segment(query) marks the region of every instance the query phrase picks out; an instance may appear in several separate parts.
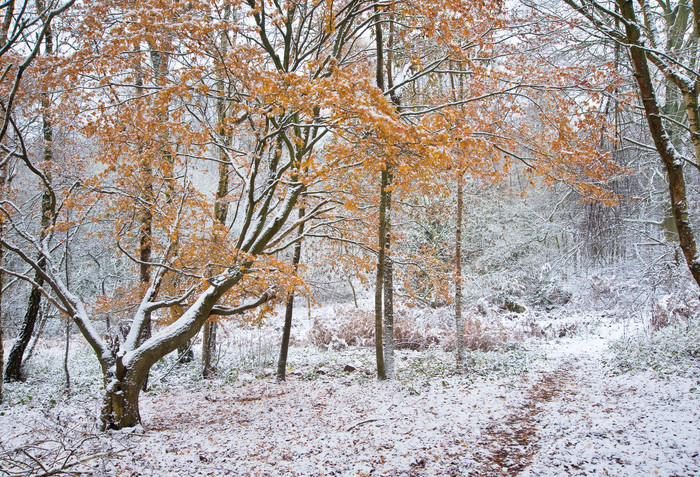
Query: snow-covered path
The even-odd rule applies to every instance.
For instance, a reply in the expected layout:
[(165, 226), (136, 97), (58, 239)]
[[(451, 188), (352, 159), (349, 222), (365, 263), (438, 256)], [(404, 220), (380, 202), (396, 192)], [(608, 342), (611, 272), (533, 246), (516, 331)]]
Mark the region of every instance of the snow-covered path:
[[(586, 475), (700, 475), (700, 432), (697, 419), (700, 403), (688, 378), (661, 379), (649, 372), (614, 376), (605, 366), (610, 338), (620, 335), (618, 327), (598, 329), (595, 334), (560, 340), (545, 346), (544, 357), (533, 362), (529, 374), (488, 376), (471, 380), (455, 374), (418, 385), (418, 381), (380, 384), (371, 379), (359, 382), (351, 376), (321, 376), (307, 382), (296, 378), (281, 386), (268, 380), (219, 390), (148, 398), (145, 435), (137, 441), (142, 453), (150, 452), (154, 459), (134, 459), (125, 469), (136, 467), (147, 475), (175, 474), (190, 460), (198, 461), (198, 476), (221, 471), (241, 475)], [(162, 409), (178, 409), (178, 414), (164, 413)]]
[(615, 329), (602, 328), (599, 336), (583, 340), (574, 340), (551, 354), (572, 365), (571, 380), (563, 383), (563, 391), (558, 398), (545, 403), (538, 425), (539, 451), (534, 457), (532, 463), (522, 475), (599, 475), (628, 476), (651, 475), (674, 476), (700, 475), (700, 397), (695, 391), (699, 383), (692, 378), (669, 375), (664, 378), (651, 371), (622, 374), (614, 373), (602, 364), (608, 357), (609, 337), (617, 334)]
[[(286, 384), (277, 384), (271, 376), (258, 379), (243, 377), (232, 383), (215, 382), (145, 393), (142, 398), (143, 428), (86, 439), (76, 454), (82, 457), (98, 455), (79, 467), (96, 475), (241, 475), (298, 476), (343, 475), (431, 476), (528, 475), (700, 475), (700, 430), (698, 424), (699, 403), (695, 378), (674, 376), (663, 378), (652, 372), (617, 374), (604, 363), (610, 359), (609, 341), (619, 335), (619, 326), (601, 326), (595, 331), (537, 346), (517, 367), (474, 374), (453, 374), (445, 363), (451, 356), (410, 352), (398, 353), (399, 380), (380, 384), (372, 377), (371, 350), (353, 349), (332, 353), (291, 356), (297, 363)], [(6, 408), (0, 419), (0, 441), (17, 445), (41, 437), (70, 438), (79, 443), (91, 426), (77, 426), (76, 421), (94, 411), (58, 405), (49, 412), (25, 405)], [(511, 365), (517, 354), (511, 354), (498, 365)], [(356, 369), (342, 371), (347, 364)], [(104, 456), (105, 450), (119, 454)]]

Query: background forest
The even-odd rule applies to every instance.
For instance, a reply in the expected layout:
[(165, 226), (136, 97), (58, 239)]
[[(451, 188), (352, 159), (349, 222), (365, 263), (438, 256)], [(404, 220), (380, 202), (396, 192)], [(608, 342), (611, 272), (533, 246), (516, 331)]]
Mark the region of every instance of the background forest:
[(700, 6), (690, 0), (639, 2), (628, 0), (474, 1), (278, 0), (7, 1), (0, 5), (0, 363), (9, 407), (32, 395), (32, 376), (46, 359), (64, 362), (58, 386), (69, 395), (83, 385), (98, 404), (101, 430), (129, 428), (141, 424), (139, 396), (179, 374), (181, 380), (232, 379), (255, 370), (283, 382), (307, 349), (371, 349), (371, 375), (382, 381), (402, 376), (396, 349), (451, 352), (456, 372), (473, 372), (473, 351), (513, 350), (522, 341), (573, 336), (599, 318), (618, 323), (640, 322), (645, 333), (697, 321), (700, 266), (694, 234), (698, 209)]

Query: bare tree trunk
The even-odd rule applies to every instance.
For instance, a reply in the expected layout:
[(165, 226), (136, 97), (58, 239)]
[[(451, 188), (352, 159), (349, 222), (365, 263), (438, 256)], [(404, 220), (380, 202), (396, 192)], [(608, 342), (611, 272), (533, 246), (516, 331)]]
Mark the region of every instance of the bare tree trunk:
[(388, 178), (388, 172), (385, 167), (381, 174), (379, 216), (378, 253), (375, 289), (375, 349), (377, 365), (377, 371), (378, 379), (383, 380), (387, 379), (385, 364), (383, 340), (383, 313), (384, 309), (383, 304), (383, 297), (386, 261), (385, 259), (386, 251), (386, 209)]
[[(33, 288), (30, 293), (28, 307), (20, 331), (8, 355), (7, 364), (5, 369), (4, 380), (8, 382), (17, 381), (22, 379), (21, 367), (25, 350), (32, 336), (37, 317), (39, 313), (41, 295), (38, 288)], [(39, 285), (44, 284), (40, 277), (38, 282)]]
[[(38, 318), (41, 305), (41, 293), (39, 289), (44, 283), (43, 277), (38, 271), (33, 279), (39, 287), (33, 287), (30, 293), (28, 305), (20, 332), (12, 347), (8, 356), (4, 377), (5, 381), (17, 381), (22, 378), (21, 367), (25, 351), (30, 341)], [(50, 99), (48, 93), (41, 93), (43, 140), (44, 140), (43, 157), (44, 164), (50, 164), (53, 160), (52, 144), (53, 140), (53, 127), (51, 121), (46, 112), (50, 105)], [(55, 205), (49, 191), (46, 188), (42, 194), (41, 209), (41, 225), (42, 231), (40, 239), (44, 240), (46, 231), (50, 225), (54, 212)], [(45, 56), (53, 56), (53, 34), (49, 24), (45, 37)], [(36, 0), (37, 11), (45, 11), (43, 0)], [(44, 172), (50, 182), (51, 174), (48, 170)], [(41, 268), (46, 264), (40, 259)]]
[[(4, 273), (0, 270), (0, 404), (3, 400), (3, 383), (2, 374), (4, 370), (4, 345), (3, 322), (3, 301)], [(14, 0), (10, 0), (5, 5), (6, 10), (0, 29), (0, 49), (6, 45), (10, 26), (13, 18), (14, 10)], [(0, 198), (4, 198), (4, 191), (8, 181), (8, 176), (9, 170), (7, 160), (4, 160), (2, 166), (0, 166)], [(4, 248), (0, 246), (0, 268), (4, 265), (4, 258), (5, 252)], [(0, 236), (5, 234), (4, 222), (0, 222)], [(6, 134), (2, 138), (3, 143), (6, 142)]]
[(192, 343), (193, 342), (189, 341), (182, 346), (178, 347), (178, 363), (191, 363), (194, 359), (194, 353), (192, 349)]
[(24, 357), (23, 362), (23, 366), (30, 361), (45, 327), (46, 323), (48, 320), (48, 309), (51, 304), (44, 299), (39, 315), (38, 323), (38, 327), (29, 345)]
[(456, 229), (455, 258), (454, 281), (455, 279), (455, 323), (456, 345), (456, 361), (458, 370), (463, 366), (464, 354), (464, 332), (462, 310), (463, 287), (462, 272), (462, 247), (463, 201), (463, 185), (464, 179), (461, 170), (458, 177), (457, 190), (457, 206)]
[(384, 227), (385, 233), (385, 250), (384, 279), (383, 283), (384, 293), (384, 354), (386, 378), (391, 379), (395, 378), (394, 363), (394, 354), (395, 348), (394, 327), (393, 286), (393, 263), (390, 252), (391, 242), (391, 194), (390, 189), (393, 177), (389, 166), (387, 163), (387, 173), (386, 204), (385, 223)]
[(353, 298), (354, 305), (356, 309), (359, 308), (359, 307), (356, 290), (354, 285), (353, 285), (351, 277), (348, 276), (347, 279), (349, 286), (350, 286)]
[(202, 375), (204, 379), (209, 379), (213, 377), (215, 371), (214, 358), (216, 354), (216, 338), (217, 324), (213, 321), (207, 321), (202, 328)]
[[(384, 279), (383, 283), (384, 293), (384, 354), (386, 378), (391, 379), (395, 378), (394, 354), (395, 348), (394, 325), (393, 260), (390, 253), (392, 220), (391, 214), (393, 173), (391, 163), (387, 162), (385, 166), (386, 178), (386, 184), (384, 188), (385, 196), (385, 217), (384, 232), (385, 236)], [(394, 16), (393, 7), (390, 7), (389, 20), (389, 32), (386, 67), (387, 87), (392, 91), (394, 86), (392, 69), (393, 61), (394, 37)], [(391, 99), (395, 107), (400, 110), (400, 98), (394, 93), (390, 93)], [(384, 56), (383, 47), (377, 54)], [(382, 57), (379, 63), (384, 64)], [(384, 85), (382, 80), (379, 84)]]
[(116, 430), (128, 427), (133, 427), (140, 424), (139, 395), (147, 378), (147, 373), (135, 373), (124, 368), (120, 357), (116, 357), (113, 364), (104, 372), (104, 378), (105, 394), (103, 398), (101, 413), (101, 430), (111, 429)]
[[(225, 227), (228, 214), (228, 209), (226, 198), (229, 192), (229, 159), (224, 148), (229, 146), (232, 139), (227, 131), (225, 124), (228, 115), (225, 97), (224, 73), (219, 70), (217, 74), (217, 84), (219, 91), (219, 96), (216, 103), (218, 126), (218, 136), (223, 143), (220, 147), (219, 156), (220, 160), (218, 170), (219, 175), (214, 208), (214, 215), (216, 220), (221, 227)], [(216, 321), (207, 321), (204, 325), (202, 331), (202, 374), (205, 379), (212, 377), (214, 372), (213, 358), (216, 353), (217, 325)], [(226, 31), (222, 31), (220, 37), (222, 56), (225, 56), (228, 49), (227, 36)], [(230, 6), (226, 5), (225, 19), (229, 17), (231, 12)]]
[(65, 335), (65, 349), (63, 363), (64, 372), (65, 380), (65, 388), (66, 394), (70, 394), (71, 390), (71, 381), (68, 363), (70, 344), (71, 322), (70, 318), (67, 318), (66, 320)]
[[(147, 287), (151, 280), (150, 267), (152, 248), (152, 227), (153, 217), (150, 208), (154, 201), (154, 194), (152, 184), (152, 173), (151, 164), (143, 158), (141, 158), (140, 171), (140, 179), (141, 183), (144, 188), (144, 204), (140, 210), (138, 235), (139, 249), (139, 280), (143, 287)], [(140, 45), (136, 45), (134, 49), (137, 56), (137, 61), (135, 65), (135, 88), (137, 96), (143, 94), (144, 90), (144, 73), (140, 58)], [(145, 342), (152, 334), (152, 324), (150, 314), (148, 312), (144, 326), (138, 340), (139, 344)], [(147, 373), (143, 383), (143, 390), (146, 391), (148, 384), (148, 377)]]
[[(3, 318), (3, 300), (4, 278), (4, 273), (0, 270), (0, 373), (2, 373), (4, 369)], [(5, 163), (3, 166), (0, 166), (0, 197), (4, 197), (4, 189), (6, 182), (7, 167)], [(3, 247), (0, 246), (0, 267), (4, 266), (4, 256), (5, 252)], [(1, 375), (0, 378), (0, 404), (3, 400), (3, 380)], [(0, 221), (0, 235), (5, 234), (4, 224)]]
[[(387, 380), (383, 350), (383, 295), (385, 271), (385, 248), (386, 232), (385, 228), (386, 210), (386, 189), (388, 185), (388, 163), (381, 174), (379, 216), (378, 251), (375, 290), (375, 349), (378, 379)], [(385, 91), (382, 25), (378, 19), (375, 24), (376, 56), (376, 78), (377, 86), (381, 91)], [(378, 6), (375, 11), (379, 13)]]
[(680, 244), (688, 267), (697, 284), (700, 285), (700, 259), (697, 254), (697, 247), (693, 229), (689, 219), (684, 173), (682, 160), (677, 153), (671, 142), (670, 137), (664, 126), (658, 100), (652, 79), (645, 50), (641, 40), (641, 35), (634, 10), (634, 3), (630, 0), (617, 0), (621, 15), (626, 21), (625, 28), (634, 70), (651, 135), (658, 153), (666, 170), (668, 179), (672, 210), (678, 232)]
[[(139, 229), (139, 241), (140, 251), (139, 249), (140, 271), (139, 278), (144, 287), (147, 287), (150, 282), (150, 266), (152, 247), (151, 237), (152, 231), (152, 215), (150, 209), (144, 209), (142, 212), (141, 223)], [(149, 312), (146, 319), (146, 323), (138, 340), (139, 344), (144, 342), (152, 336), (152, 320)], [(143, 382), (143, 390), (146, 391), (148, 384), (148, 374), (147, 372)], [(143, 174), (150, 174), (150, 168), (144, 166), (148, 171)], [(152, 189), (149, 182), (147, 189)]]
[[(286, 373), (287, 361), (293, 314), (294, 292), (288, 294), (285, 306), (285, 319), (278, 363), (276, 377), (278, 382), (286, 381)], [(297, 271), (300, 263), (301, 253), (301, 239), (294, 244), (294, 251), (292, 261), (295, 273)], [(298, 236), (301, 237), (304, 232), (304, 225), (302, 222), (298, 228)], [(299, 209), (299, 219), (303, 218), (305, 214), (305, 210), (303, 207)]]

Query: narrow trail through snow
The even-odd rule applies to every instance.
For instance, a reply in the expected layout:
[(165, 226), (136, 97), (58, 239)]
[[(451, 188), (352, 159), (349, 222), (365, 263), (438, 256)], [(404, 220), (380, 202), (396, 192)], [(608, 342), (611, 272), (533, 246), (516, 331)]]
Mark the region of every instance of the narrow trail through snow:
[(479, 454), (484, 458), (476, 460), (482, 462), (483, 466), (470, 472), (473, 476), (489, 474), (502, 475), (517, 475), (530, 465), (533, 457), (540, 448), (540, 441), (538, 436), (541, 414), (546, 411), (544, 404), (558, 398), (562, 392), (568, 392), (564, 389), (565, 385), (573, 380), (571, 363), (566, 363), (553, 371), (542, 373), (535, 383), (531, 385), (526, 394), (525, 402), (516, 407), (508, 416), (488, 426), (478, 444), (479, 448)]
[[(84, 417), (94, 415), (96, 410), (60, 404), (47, 409), (29, 404), (7, 407), (0, 416), (0, 440), (21, 449), (36, 445), (36, 441), (62, 443), (54, 455), (65, 451), (77, 461), (75, 469), (94, 476), (138, 475), (155, 477), (189, 475), (214, 476), (373, 476), (402, 477), (507, 475), (512, 476), (635, 476), (644, 475), (677, 476), (700, 475), (699, 383), (697, 375), (660, 374), (652, 370), (623, 373), (609, 363), (613, 357), (609, 344), (623, 334), (620, 324), (608, 323), (574, 336), (543, 343), (524, 354), (507, 355), (520, 362), (498, 361), (490, 372), (466, 374), (440, 371), (452, 356), (411, 353), (398, 354), (404, 381), (379, 382), (372, 378), (371, 350), (361, 348), (314, 355), (319, 361), (299, 362), (297, 370), (284, 385), (270, 378), (240, 379), (233, 382), (202, 383), (145, 393), (142, 399), (143, 428), (108, 434), (90, 432), (90, 421)], [(350, 374), (341, 371), (349, 362), (359, 369)], [(425, 370), (432, 365), (433, 375)]]

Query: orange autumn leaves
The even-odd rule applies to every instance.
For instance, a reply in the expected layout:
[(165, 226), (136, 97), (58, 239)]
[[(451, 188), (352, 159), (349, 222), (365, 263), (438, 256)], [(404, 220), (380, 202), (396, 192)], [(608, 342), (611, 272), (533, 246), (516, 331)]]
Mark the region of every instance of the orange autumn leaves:
[[(375, 219), (377, 172), (390, 163), (396, 172), (392, 189), (397, 199), (448, 193), (455, 175), (464, 173), (494, 181), (508, 176), (509, 169), (525, 158), (530, 170), (546, 182), (567, 181), (585, 197), (613, 201), (604, 184), (622, 170), (598, 149), (601, 135), (608, 134), (596, 110), (596, 94), (565, 89), (585, 78), (588, 89), (599, 91), (610, 78), (575, 69), (554, 71), (546, 62), (529, 61), (523, 45), (505, 39), (513, 22), (501, 2), (396, 2), (389, 6), (360, 1), (270, 2), (188, 2), (149, 0), (141, 2), (83, 2), (66, 22), (66, 44), (46, 80), (53, 92), (52, 114), (63, 119), (65, 134), (83, 137), (88, 146), (74, 158), (89, 163), (84, 193), (100, 196), (100, 217), (108, 220), (123, 252), (137, 257), (139, 222), (146, 213), (151, 217), (153, 254), (176, 272), (163, 293), (174, 296), (234, 264), (256, 260), (255, 272), (229, 293), (230, 304), (274, 286), (289, 290), (303, 286), (282, 255), (248, 257), (239, 248), (237, 218), (248, 208), (261, 211), (266, 203), (246, 200), (275, 181), (282, 186), (268, 204), (281, 205), (291, 192), (285, 187), (297, 181), (306, 188), (301, 202), (310, 208), (328, 198), (338, 208), (315, 217), (319, 222), (343, 220), (346, 239), (372, 247), (366, 239)], [(387, 95), (376, 87), (372, 23), (379, 19), (393, 26), (391, 71), (396, 88)], [(223, 199), (231, 208), (231, 218), (226, 226), (215, 223), (212, 170), (223, 160), (229, 168), (229, 194)], [(299, 159), (284, 170), (250, 179), (255, 171), (265, 170), (279, 156)], [(215, 110), (221, 100), (226, 114), (217, 118)], [(436, 263), (427, 258), (423, 268), (434, 269)]]

